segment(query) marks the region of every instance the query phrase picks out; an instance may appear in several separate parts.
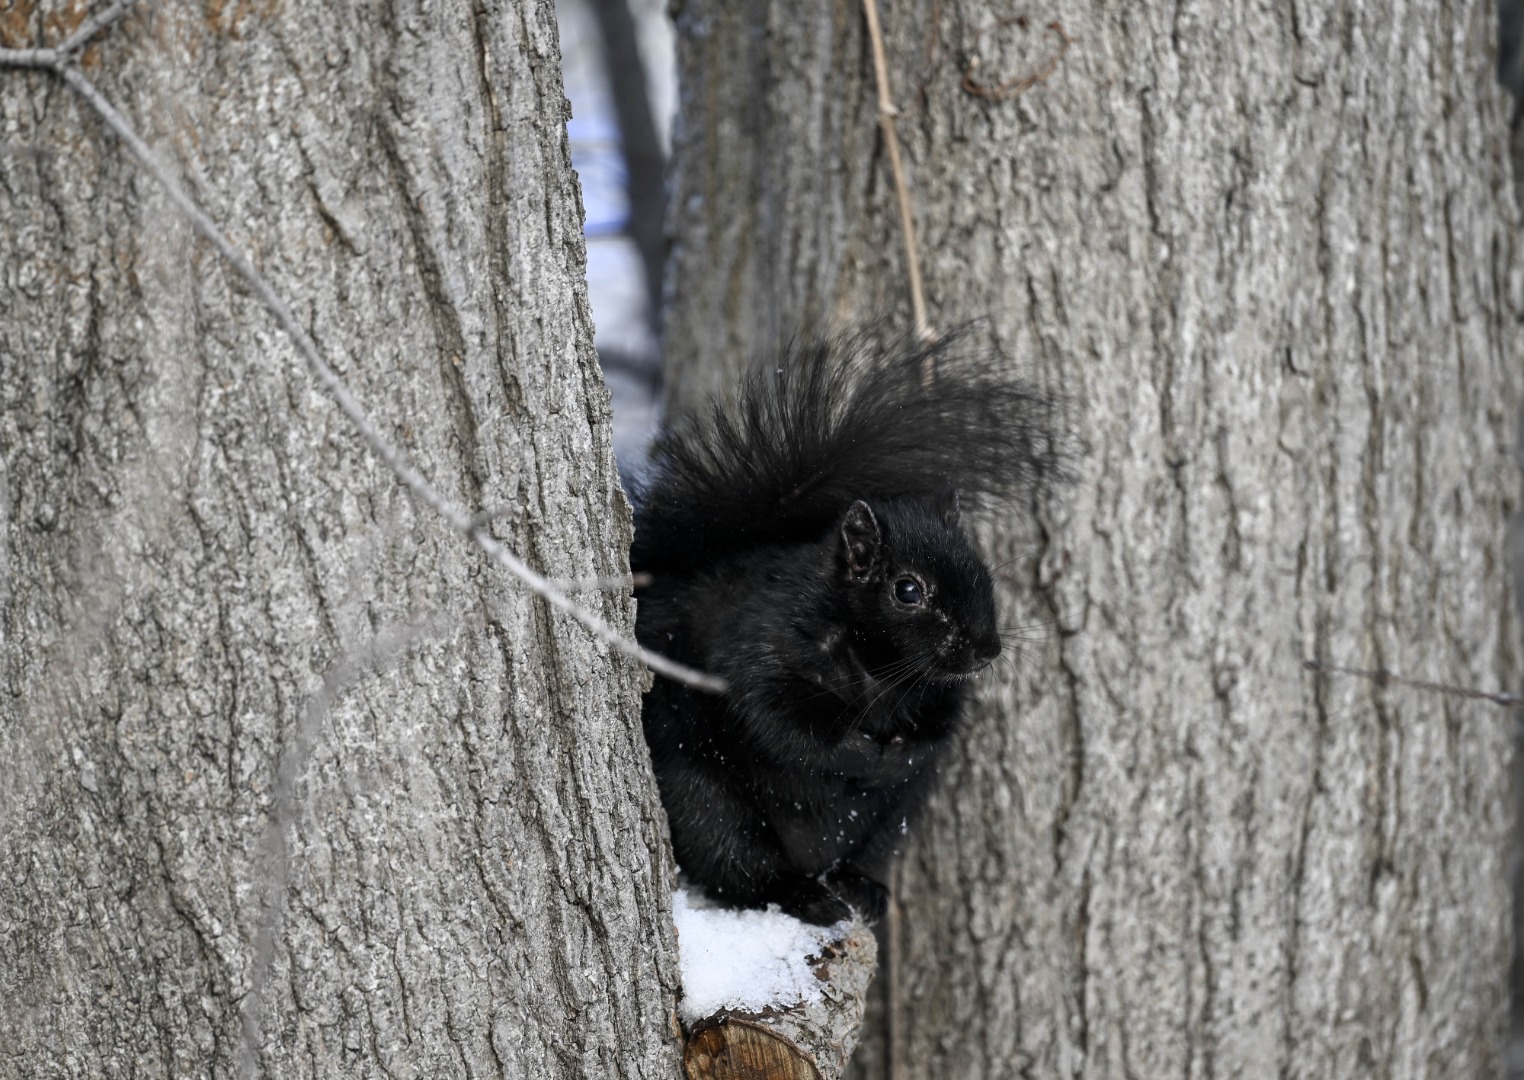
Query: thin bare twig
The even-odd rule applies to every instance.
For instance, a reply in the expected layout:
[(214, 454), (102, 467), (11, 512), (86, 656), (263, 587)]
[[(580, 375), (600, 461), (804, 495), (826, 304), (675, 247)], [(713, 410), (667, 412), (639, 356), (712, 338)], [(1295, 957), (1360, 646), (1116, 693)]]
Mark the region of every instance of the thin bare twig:
[(597, 639), (643, 662), (654, 671), (683, 684), (708, 692), (723, 693), (728, 687), (723, 679), (691, 668), (650, 651), (622, 635), (599, 616), (574, 603), (556, 583), (539, 574), (486, 532), (478, 519), (450, 501), (408, 463), (401, 452), (381, 435), (347, 387), (321, 356), (316, 345), (266, 279), (196, 203), (128, 122), (79, 70), (74, 61), (74, 52), (90, 38), (122, 17), (134, 0), (120, 0), (96, 19), (86, 21), (65, 43), (69, 50), (0, 50), (0, 65), (46, 68), (59, 76), (89, 104), (147, 172), (156, 179), (196, 232), (209, 242), (247, 284), (297, 348), (313, 377), (335, 402), (370, 449), (417, 498), (555, 608), (582, 623)]
[(1505, 692), (1492, 692), (1403, 677), (1382, 669), (1366, 669), (1329, 664), (1308, 659), (1303, 661), (1303, 667), (1307, 670), (1320, 673), (1332, 673), (1349, 675), (1367, 679), (1382, 687), (1393, 685), (1442, 693), (1448, 696), (1487, 701), (1505, 707), (1514, 708), (1524, 704), (1524, 695)]
[(963, 90), (971, 95), (995, 101), (1004, 101), (1046, 81), (1057, 69), (1058, 64), (1073, 42), (1058, 20), (1050, 21), (1044, 28), (1058, 37), (1060, 43), (1056, 52), (1050, 56), (1034, 71), (990, 84), (982, 84), (975, 79), (974, 73), (981, 64), (977, 51), (979, 39), (990, 30), (1012, 25), (1026, 29), (1030, 23), (1026, 16), (1019, 15), (1001, 19), (978, 33), (974, 40), (974, 50), (969, 57), (962, 74), (961, 86)]
[(60, 55), (57, 50), (49, 48), (37, 48), (35, 49), (0, 49), (0, 65), (20, 68), (41, 69), (57, 71), (61, 61)]
[(895, 121), (900, 112), (893, 103), (890, 91), (888, 67), (876, 0), (862, 0), (873, 57), (877, 90), (878, 118), (884, 138), (896, 192), (904, 244), (915, 333), (920, 342), (931, 343), (937, 336), (928, 319), (919, 262), (910, 197), (902, 163)]
[(552, 579), (550, 583), (556, 588), (564, 592), (605, 591), (619, 591), (625, 589), (639, 589), (649, 586), (653, 579), (648, 571), (630, 574), (574, 579)]
[(77, 59), (78, 53), (98, 34), (113, 26), (135, 6), (136, 0), (118, 0), (98, 14), (87, 19), (57, 47), (57, 52), (70, 60)]
[(112, 5), (98, 14), (87, 19), (58, 46), (50, 48), (12, 49), (0, 49), (0, 66), (50, 70), (61, 73), (62, 66), (76, 62), (81, 51), (95, 36), (114, 25), (135, 6), (136, 0), (117, 0)]

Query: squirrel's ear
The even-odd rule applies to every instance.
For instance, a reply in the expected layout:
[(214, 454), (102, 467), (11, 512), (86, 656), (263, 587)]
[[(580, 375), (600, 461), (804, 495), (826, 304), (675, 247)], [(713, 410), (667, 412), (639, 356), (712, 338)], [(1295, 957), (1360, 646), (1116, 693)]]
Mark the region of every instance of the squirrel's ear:
[(881, 543), (880, 527), (871, 508), (865, 501), (857, 500), (847, 510), (841, 525), (842, 555), (848, 578), (855, 581), (863, 581), (871, 576), (878, 562)]
[(935, 501), (934, 507), (944, 524), (950, 527), (956, 527), (960, 520), (960, 502), (957, 490), (953, 488), (948, 488), (939, 493)]

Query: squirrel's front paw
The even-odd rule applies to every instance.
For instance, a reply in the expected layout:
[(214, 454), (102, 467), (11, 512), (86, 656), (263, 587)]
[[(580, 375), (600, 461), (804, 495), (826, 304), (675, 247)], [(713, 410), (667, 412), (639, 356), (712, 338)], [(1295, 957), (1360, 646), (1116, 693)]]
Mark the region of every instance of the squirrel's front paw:
[(800, 883), (782, 905), (784, 911), (804, 921), (819, 925), (829, 925), (850, 917), (855, 913), (870, 923), (878, 921), (884, 915), (887, 905), (887, 890), (883, 885), (860, 874), (851, 871), (828, 875), (823, 879), (809, 879)]
[(842, 900), (869, 923), (875, 923), (883, 917), (887, 908), (888, 892), (884, 884), (853, 871), (846, 871), (827, 877), (827, 886), (836, 897)]

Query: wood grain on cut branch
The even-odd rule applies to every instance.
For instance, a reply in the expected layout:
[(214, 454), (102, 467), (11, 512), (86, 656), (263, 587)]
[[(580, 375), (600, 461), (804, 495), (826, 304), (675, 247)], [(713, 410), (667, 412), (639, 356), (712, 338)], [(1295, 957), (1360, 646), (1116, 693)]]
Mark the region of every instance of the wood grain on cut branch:
[(754, 1080), (760, 1076), (780, 1080), (838, 1080), (859, 1038), (868, 987), (876, 968), (877, 946), (872, 930), (857, 922), (845, 937), (829, 944), (811, 964), (823, 987), (819, 999), (785, 1007), (756, 1011), (722, 1010), (687, 1025), (687, 1043), (684, 1059), (688, 1080)]

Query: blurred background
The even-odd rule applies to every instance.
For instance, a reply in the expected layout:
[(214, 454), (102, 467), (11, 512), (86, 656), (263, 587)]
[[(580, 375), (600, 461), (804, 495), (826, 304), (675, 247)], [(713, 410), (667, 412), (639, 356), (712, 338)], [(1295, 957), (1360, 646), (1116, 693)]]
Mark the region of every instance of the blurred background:
[(557, 13), (563, 58), (563, 78), (574, 116), (568, 126), (573, 162), (581, 183), (586, 219), (589, 291), (596, 329), (596, 345), (606, 382), (614, 398), (614, 440), (622, 477), (637, 473), (658, 419), (662, 372), (660, 341), (661, 268), (666, 254), (664, 173), (676, 111), (676, 71), (673, 28), (662, 0), (558, 0)]

